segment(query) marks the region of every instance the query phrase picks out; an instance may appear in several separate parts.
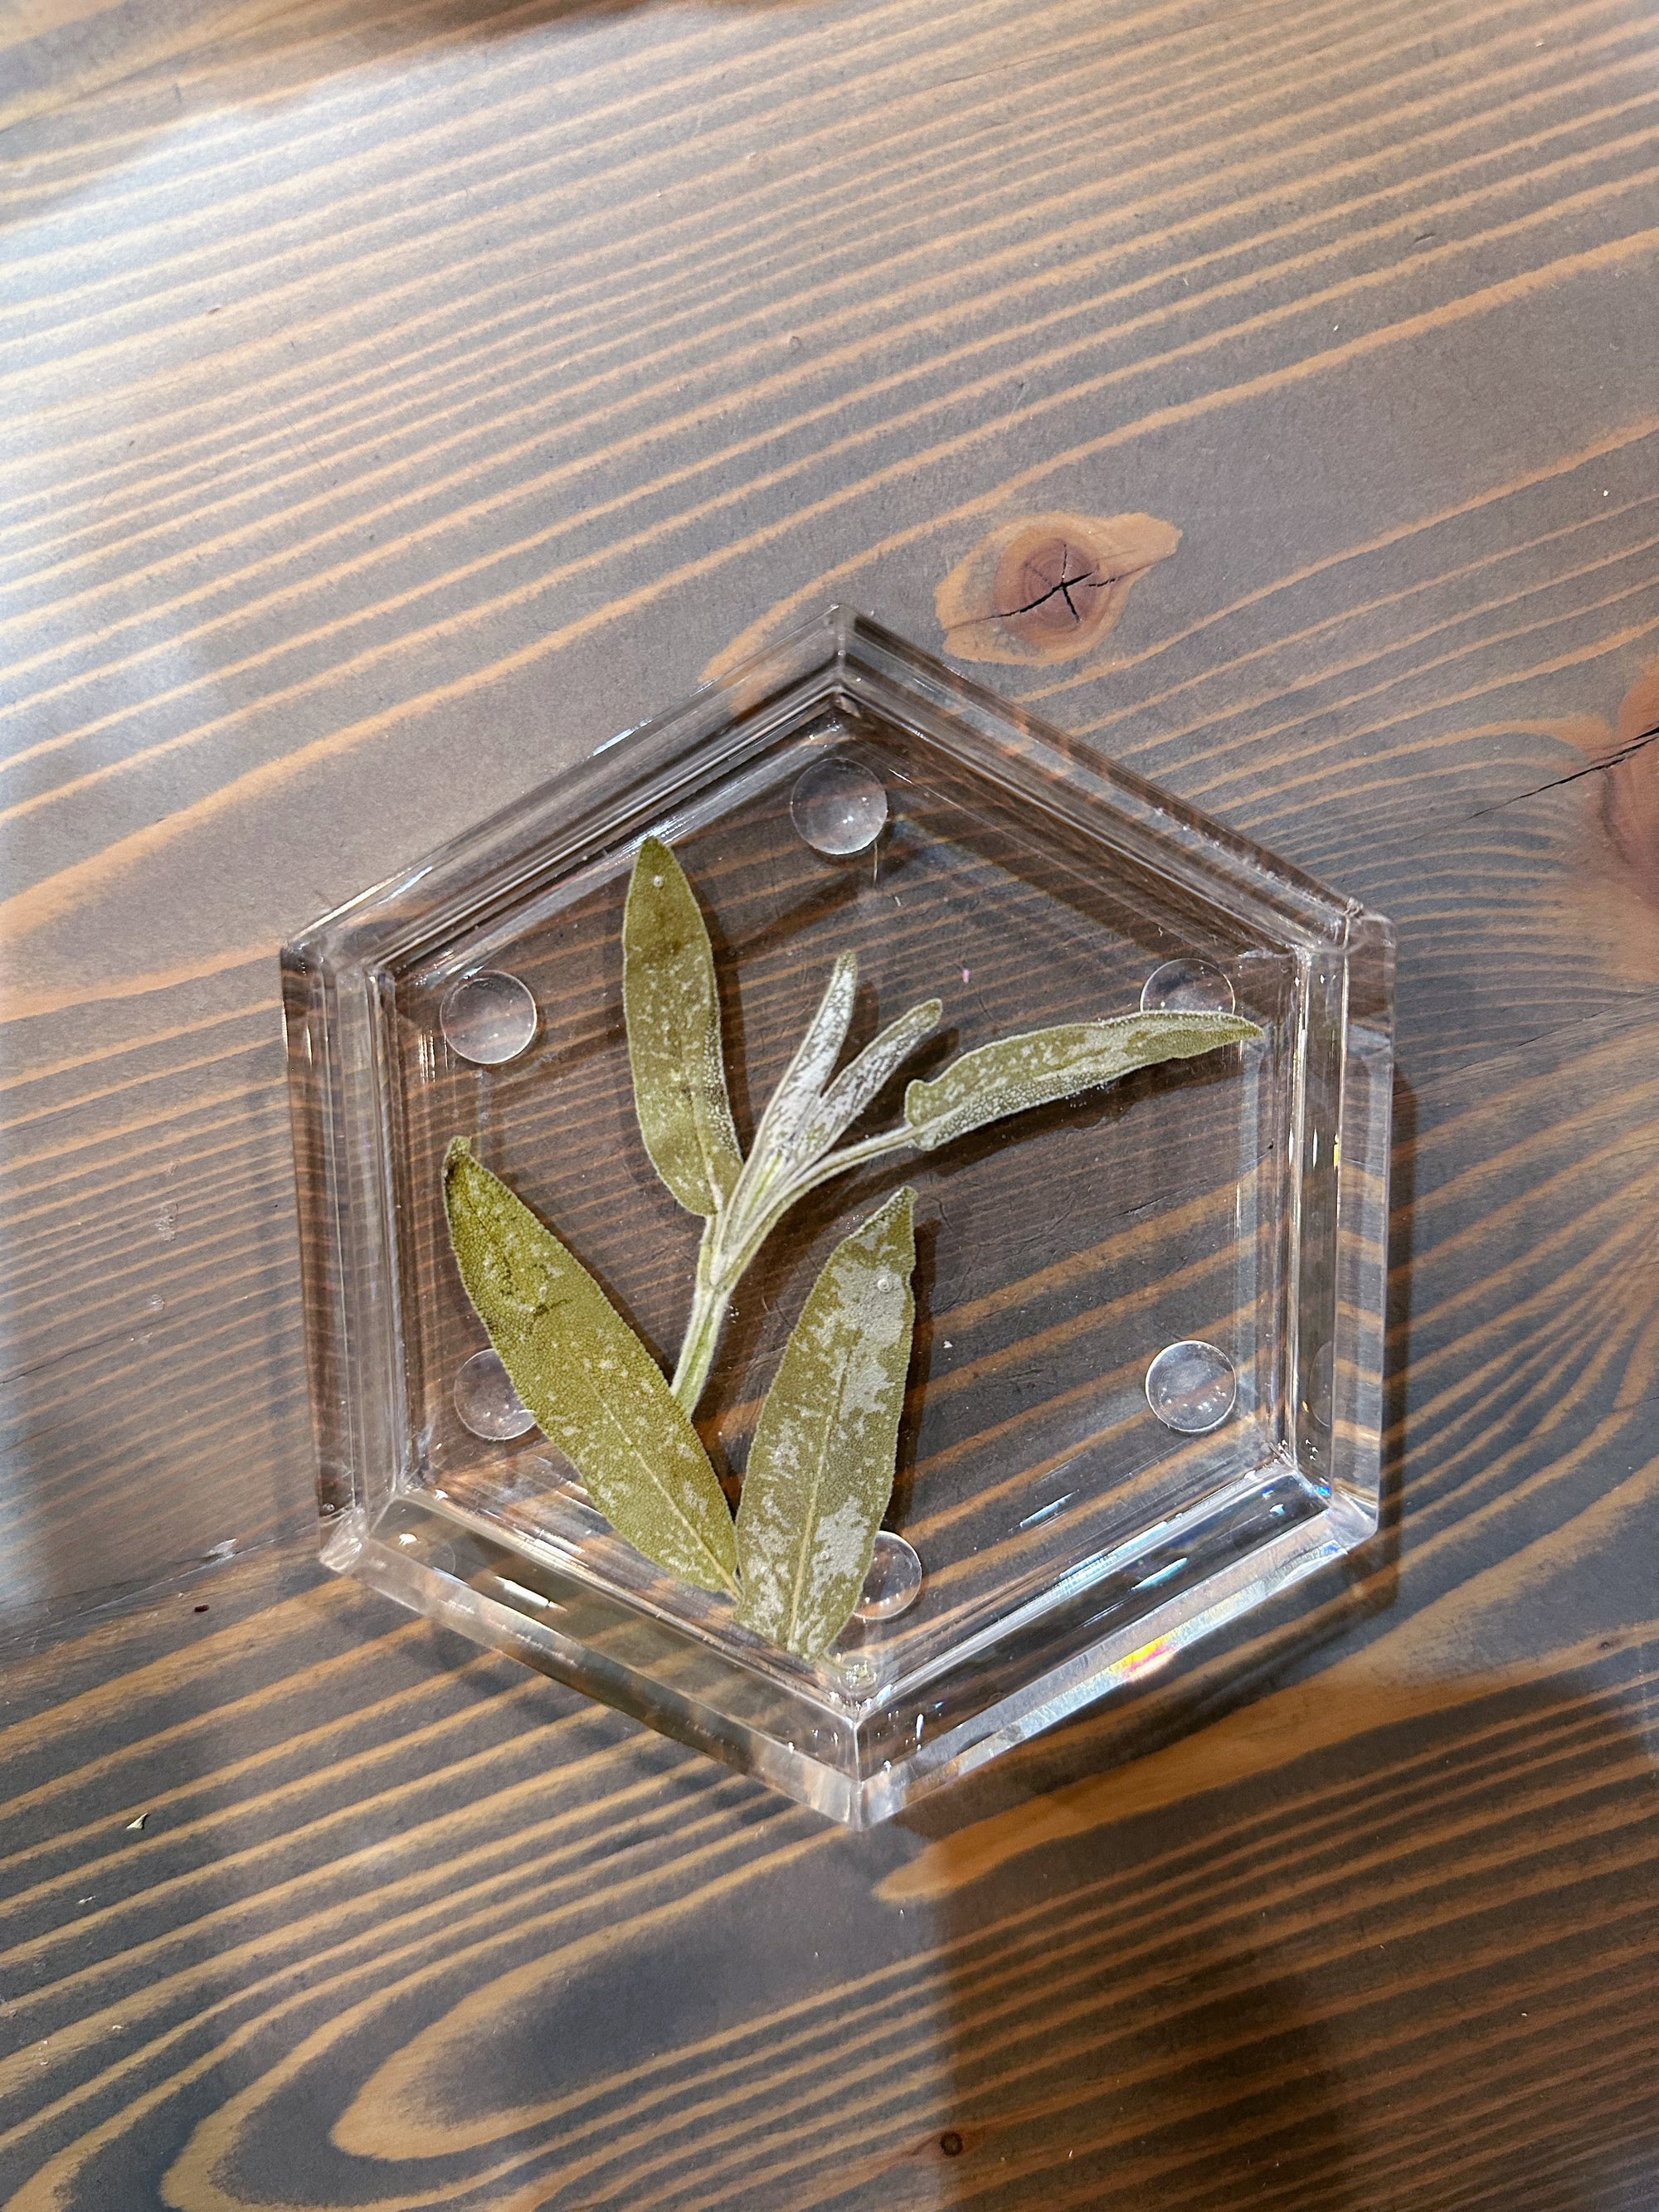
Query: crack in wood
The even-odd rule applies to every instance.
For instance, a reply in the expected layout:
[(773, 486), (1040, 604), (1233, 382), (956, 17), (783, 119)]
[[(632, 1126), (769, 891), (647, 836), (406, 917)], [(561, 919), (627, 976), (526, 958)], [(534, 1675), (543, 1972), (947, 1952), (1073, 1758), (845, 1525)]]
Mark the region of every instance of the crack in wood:
[(1659, 737), (1659, 724), (1644, 732), (1605, 758), (1480, 809), (1475, 810), (1467, 819), (1479, 819), (1553, 790), (1563, 787), (1590, 776), (1609, 772), (1639, 753)]

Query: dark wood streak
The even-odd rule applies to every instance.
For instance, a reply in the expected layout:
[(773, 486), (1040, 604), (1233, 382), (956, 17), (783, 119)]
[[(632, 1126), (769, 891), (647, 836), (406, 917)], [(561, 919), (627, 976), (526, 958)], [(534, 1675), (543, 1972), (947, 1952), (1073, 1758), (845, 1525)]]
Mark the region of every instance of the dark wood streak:
[[(0, 2193), (14, 2212), (441, 2204), (468, 2212), (929, 2212), (956, 2203), (1044, 2212), (1634, 2212), (1659, 2198), (1654, 1542), (1659, 1448), (1659, 922), (1655, 674), (1654, 22), (1637, 0), (1128, 3), (1103, 15), (983, 0), (672, 8), (175, 0), (147, 9), (27, 0), (0, 31), (1, 394), (14, 444), (0, 497), (6, 1445), (0, 1492), (5, 1673)], [(995, 668), (1012, 695), (1396, 917), (1402, 933), (1390, 1320), (1389, 1524), (1372, 1551), (1168, 1674), (860, 1840), (318, 1570), (274, 953), (283, 938), (835, 594), (942, 648), (935, 595), (973, 550), (1053, 515), (1164, 517), (1182, 538), (1074, 660)], [(947, 1486), (995, 1420), (1015, 1452), (1035, 1433), (1028, 1367), (1057, 1395), (1103, 1356), (1126, 1269), (1206, 1285), (1178, 1224), (1123, 1216), (994, 1284), (939, 1256), (910, 1425), (942, 1540), (970, 1542), (976, 1504)], [(550, 1120), (526, 1114), (519, 1169), (657, 1340), (675, 1334), (693, 1231), (665, 1199), (645, 1239), (616, 1229), (637, 1166), (623, 1144), (562, 1181)], [(709, 869), (751, 1103), (775, 1077), (820, 974), (754, 856)], [(613, 1029), (549, 1024), (564, 1107), (621, 1127)], [(1042, 988), (988, 944), (946, 1018), (975, 1041)], [(741, 1316), (710, 1431), (739, 1461), (752, 1410), (735, 1377), (778, 1322)], [(949, 982), (919, 906), (893, 917), (892, 975)], [(1090, 1145), (1147, 1143), (1146, 1098), (1102, 1111)], [(951, 1184), (953, 1213), (995, 1188), (992, 1150)], [(1055, 1191), (1089, 1170), (1030, 1131)], [(803, 1269), (836, 1230), (829, 1201), (804, 1218)]]

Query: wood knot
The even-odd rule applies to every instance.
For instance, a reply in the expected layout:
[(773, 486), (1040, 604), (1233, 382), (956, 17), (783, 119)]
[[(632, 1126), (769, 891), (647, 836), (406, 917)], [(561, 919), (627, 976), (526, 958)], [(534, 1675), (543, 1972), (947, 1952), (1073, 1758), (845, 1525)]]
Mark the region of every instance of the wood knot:
[(1601, 821), (1607, 842), (1633, 890), (1648, 903), (1659, 908), (1659, 724), (1626, 740), (1608, 768), (1601, 786)]
[(1061, 661), (1083, 655), (1115, 627), (1135, 580), (1176, 550), (1182, 534), (1173, 526), (1145, 514), (1098, 518), (1056, 511), (1032, 515), (994, 531), (943, 580), (935, 599), (948, 649), (959, 658), (1006, 663)]
[(1624, 697), (1612, 728), (1601, 719), (1586, 717), (1560, 726), (1558, 733), (1588, 757), (1589, 764), (1555, 781), (1589, 784), (1595, 793), (1599, 824), (1613, 877), (1650, 911), (1659, 909), (1659, 658), (1650, 660)]

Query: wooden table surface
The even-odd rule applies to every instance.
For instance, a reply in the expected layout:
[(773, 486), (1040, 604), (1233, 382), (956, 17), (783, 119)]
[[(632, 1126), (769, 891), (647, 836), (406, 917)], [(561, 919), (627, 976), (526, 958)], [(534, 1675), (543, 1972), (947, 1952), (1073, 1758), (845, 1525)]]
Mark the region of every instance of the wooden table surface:
[[(14, 0), (0, 15), (0, 362), (6, 1288), (0, 2185), (15, 2212), (459, 2207), (465, 2212), (932, 2210), (1650, 2212), (1659, 2203), (1659, 744), (1658, 20), (1650, 0), (781, 0), (496, 6), (485, 0)], [(985, 679), (1395, 918), (1401, 939), (1385, 1539), (1121, 1708), (1086, 1717), (866, 1838), (857, 1838), (317, 1568), (276, 962), (283, 934), (687, 690), (735, 644), (836, 597), (960, 655)], [(1110, 624), (940, 630), (1009, 530), (1059, 511), (1091, 560), (1152, 549)]]

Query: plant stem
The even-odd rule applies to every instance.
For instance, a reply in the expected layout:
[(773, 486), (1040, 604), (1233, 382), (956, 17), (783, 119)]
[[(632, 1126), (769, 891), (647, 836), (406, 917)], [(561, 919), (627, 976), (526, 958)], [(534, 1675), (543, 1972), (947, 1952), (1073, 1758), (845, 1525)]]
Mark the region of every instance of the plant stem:
[(751, 1182), (760, 1155), (751, 1155), (725, 1209), (707, 1219), (698, 1254), (693, 1302), (672, 1382), (673, 1394), (689, 1414), (694, 1413), (708, 1379), (724, 1322), (727, 1304), (738, 1284), (783, 1213), (811, 1189), (853, 1167), (912, 1146), (914, 1138), (902, 1126), (827, 1155), (790, 1176), (775, 1162), (763, 1162)]
[(719, 1216), (708, 1221), (699, 1252), (693, 1302), (672, 1384), (672, 1392), (689, 1414), (693, 1413), (705, 1385), (717, 1346), (729, 1292), (727, 1285), (713, 1280), (708, 1262)]

